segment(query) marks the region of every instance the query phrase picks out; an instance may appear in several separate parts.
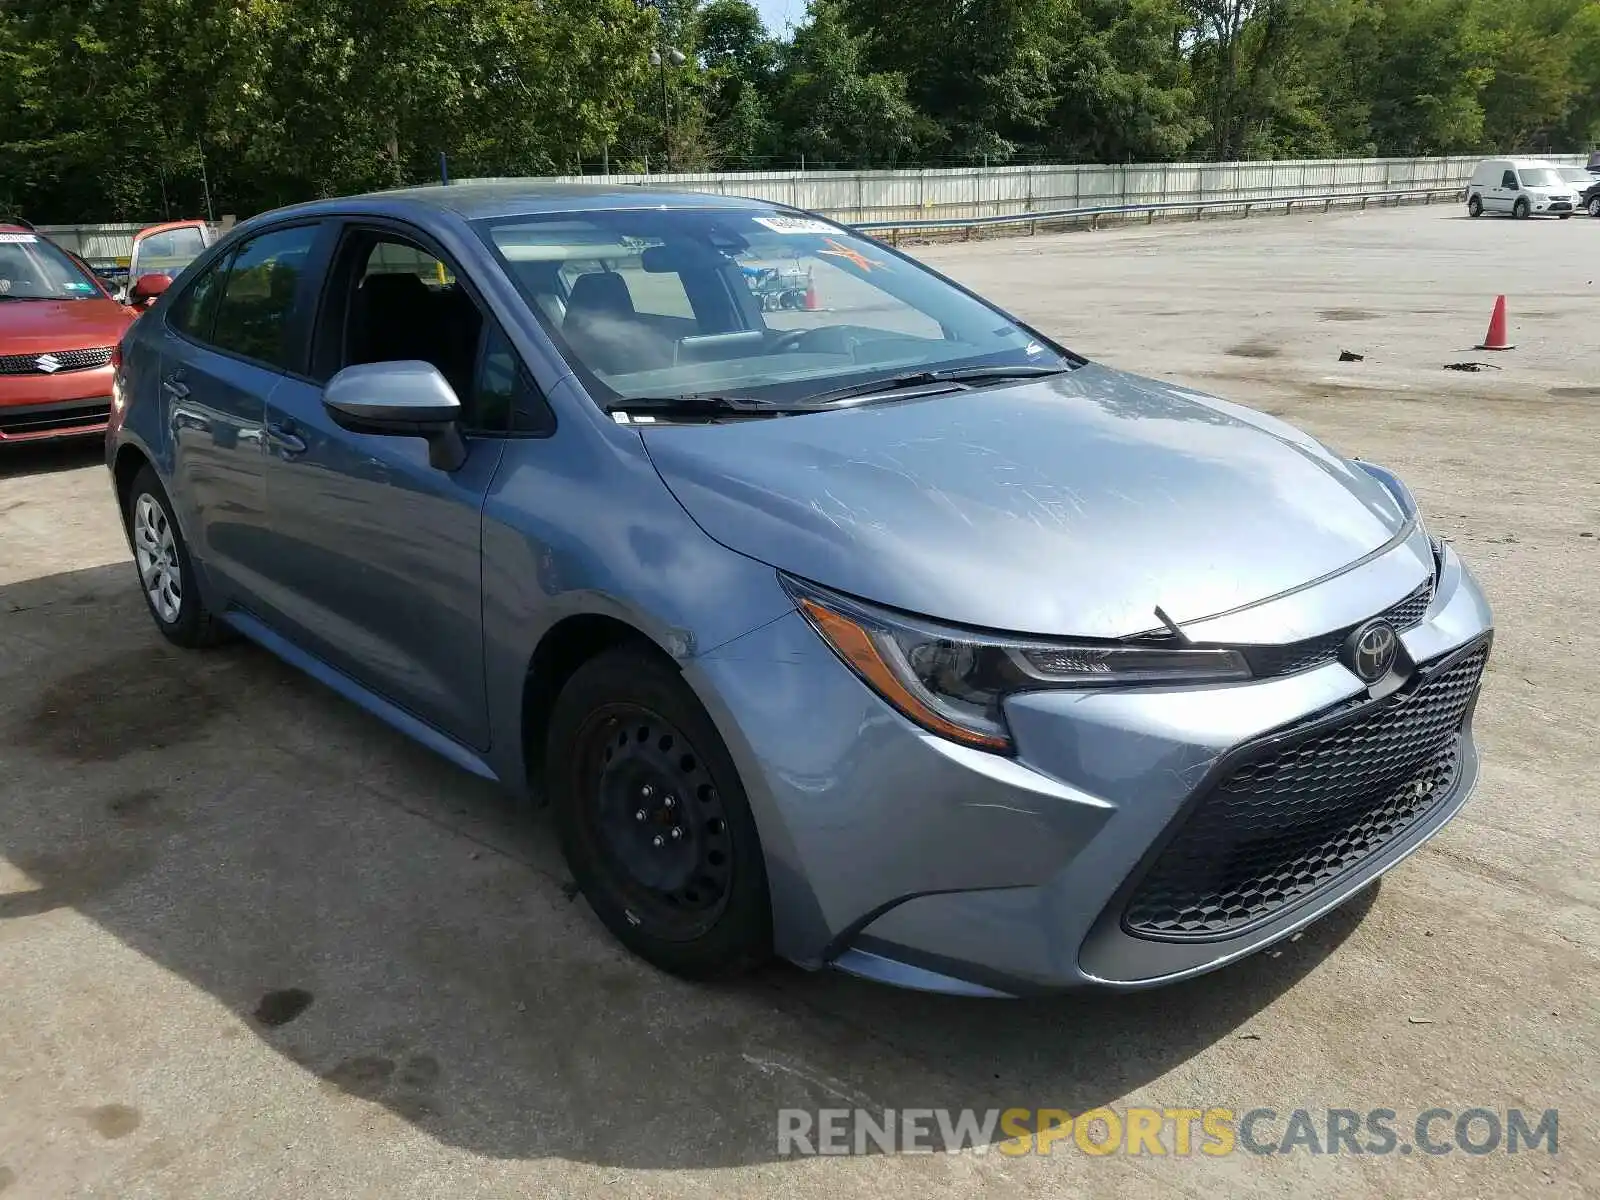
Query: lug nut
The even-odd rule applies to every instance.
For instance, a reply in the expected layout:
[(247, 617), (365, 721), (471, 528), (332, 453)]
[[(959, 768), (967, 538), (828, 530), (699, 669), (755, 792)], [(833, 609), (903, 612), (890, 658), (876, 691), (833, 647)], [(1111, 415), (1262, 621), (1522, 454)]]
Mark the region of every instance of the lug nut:
[(645, 821), (647, 816), (646, 810), (641, 808), (636, 811), (636, 821), (641, 822)]
[(656, 835), (653, 839), (652, 845), (660, 849), (664, 844), (664, 838), (660, 835)]
[(676, 798), (672, 795), (667, 795), (663, 801), (664, 805), (667, 809), (671, 809), (675, 807), (676, 803)]
[(650, 799), (654, 794), (653, 787), (647, 784), (642, 787), (641, 795), (646, 799)]
[(683, 835), (683, 831), (681, 827), (674, 826), (671, 831), (671, 836), (673, 840), (679, 840)]

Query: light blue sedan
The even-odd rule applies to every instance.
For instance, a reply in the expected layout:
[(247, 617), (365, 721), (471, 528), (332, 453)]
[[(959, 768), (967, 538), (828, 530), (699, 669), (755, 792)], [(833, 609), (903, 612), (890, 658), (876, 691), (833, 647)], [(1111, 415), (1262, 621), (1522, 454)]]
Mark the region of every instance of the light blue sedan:
[[(1293, 934), (1412, 853), (1462, 807), (1479, 773), (1470, 723), (1492, 635), (1486, 600), (1453, 549), (1428, 534), (1403, 483), (1270, 417), (1189, 390), (1097, 366), (893, 249), (807, 213), (717, 196), (512, 184), (459, 185), (319, 202), (257, 216), (207, 249), (133, 328), (119, 349), (107, 455), (143, 593), (163, 635), (194, 648), (237, 633), (256, 641), (463, 768), (549, 805), (582, 894), (619, 940), (659, 967), (696, 978), (729, 974), (774, 955), (909, 986), (978, 996), (1155, 984), (1210, 970)], [(809, 282), (804, 307), (764, 312), (746, 266), (790, 262)]]

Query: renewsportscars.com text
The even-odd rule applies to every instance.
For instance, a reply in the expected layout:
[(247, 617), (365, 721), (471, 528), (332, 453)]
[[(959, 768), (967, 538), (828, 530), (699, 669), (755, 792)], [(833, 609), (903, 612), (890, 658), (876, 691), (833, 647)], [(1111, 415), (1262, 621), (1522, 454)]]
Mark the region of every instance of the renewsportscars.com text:
[(1068, 1152), (1094, 1156), (1125, 1155), (1222, 1157), (1242, 1152), (1259, 1155), (1408, 1155), (1558, 1153), (1560, 1116), (1554, 1108), (1531, 1114), (1518, 1109), (1432, 1107), (1404, 1115), (1390, 1108), (1297, 1109), (1198, 1107), (1102, 1107), (1074, 1114), (1059, 1108), (1018, 1109), (782, 1109), (777, 1114), (777, 1152), (784, 1156), (842, 1155), (880, 1153), (994, 1152), (1014, 1156)]

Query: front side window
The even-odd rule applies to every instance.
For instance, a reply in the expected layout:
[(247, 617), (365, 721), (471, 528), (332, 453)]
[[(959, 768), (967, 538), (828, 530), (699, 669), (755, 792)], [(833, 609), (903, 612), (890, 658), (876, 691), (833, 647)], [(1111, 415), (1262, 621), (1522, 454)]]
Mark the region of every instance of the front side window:
[(0, 303), (8, 301), (98, 299), (103, 295), (91, 278), (60, 248), (36, 234), (23, 232), (0, 232)]
[(317, 226), (301, 226), (267, 232), (243, 244), (234, 254), (215, 311), (209, 342), (219, 349), (283, 369), (292, 369), (289, 329), (307, 258), (318, 232)]
[(1518, 188), (1516, 173), (1511, 170), (1507, 170), (1503, 173), (1502, 184), (1503, 188), (1514, 190)]
[(713, 394), (787, 402), (899, 373), (986, 366), (1060, 368), (1076, 365), (1001, 314), (882, 245), (818, 219), (775, 211), (685, 208), (599, 211), (489, 219), (475, 223), (551, 337), (601, 403), (630, 398)]

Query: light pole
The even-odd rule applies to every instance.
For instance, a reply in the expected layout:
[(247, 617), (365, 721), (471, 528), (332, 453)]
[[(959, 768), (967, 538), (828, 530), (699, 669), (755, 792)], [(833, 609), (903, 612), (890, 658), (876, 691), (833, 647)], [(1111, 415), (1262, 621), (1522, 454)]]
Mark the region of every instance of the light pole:
[(687, 60), (683, 52), (665, 43), (665, 28), (663, 23), (661, 32), (662, 44), (650, 52), (650, 63), (659, 69), (661, 93), (663, 138), (666, 169), (669, 173), (672, 168), (672, 151), (670, 109), (667, 76), (667, 66), (682, 66)]

